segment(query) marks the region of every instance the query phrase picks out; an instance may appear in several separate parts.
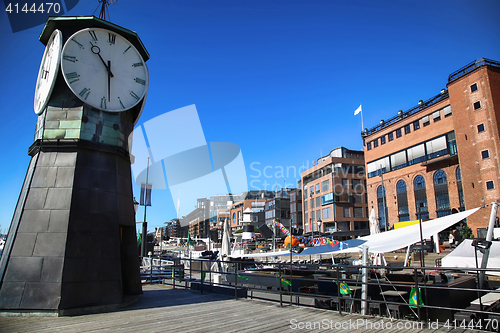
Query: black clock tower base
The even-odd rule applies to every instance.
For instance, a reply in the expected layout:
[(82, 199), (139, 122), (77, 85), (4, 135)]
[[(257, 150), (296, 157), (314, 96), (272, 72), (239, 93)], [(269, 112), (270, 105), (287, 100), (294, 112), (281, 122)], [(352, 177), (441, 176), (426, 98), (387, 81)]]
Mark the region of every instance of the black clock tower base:
[(139, 269), (130, 167), (129, 155), (116, 147), (99, 145), (81, 140), (58, 141), (52, 142), (36, 142), (32, 148), (32, 158), (10, 229), (5, 250), (0, 262), (0, 269), (4, 269), (0, 293), (0, 310), (18, 310), (57, 311), (124, 303), (126, 295), (138, 295), (142, 292)]

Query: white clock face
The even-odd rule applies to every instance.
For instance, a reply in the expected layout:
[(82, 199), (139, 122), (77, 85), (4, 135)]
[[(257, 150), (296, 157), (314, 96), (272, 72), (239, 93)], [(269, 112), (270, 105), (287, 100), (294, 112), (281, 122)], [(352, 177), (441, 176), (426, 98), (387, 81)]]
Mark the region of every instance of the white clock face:
[(34, 109), (37, 114), (41, 114), (46, 107), (54, 86), (59, 69), (63, 41), (61, 32), (56, 29), (51, 35), (47, 43), (38, 74), (35, 92), (34, 105)]
[(138, 104), (146, 94), (149, 80), (147, 67), (140, 54), (130, 42), (118, 34), (110, 30), (95, 28), (88, 28), (80, 31), (71, 36), (66, 42), (62, 51), (61, 67), (65, 81), (74, 94), (85, 103), (101, 110), (117, 112), (128, 110)]

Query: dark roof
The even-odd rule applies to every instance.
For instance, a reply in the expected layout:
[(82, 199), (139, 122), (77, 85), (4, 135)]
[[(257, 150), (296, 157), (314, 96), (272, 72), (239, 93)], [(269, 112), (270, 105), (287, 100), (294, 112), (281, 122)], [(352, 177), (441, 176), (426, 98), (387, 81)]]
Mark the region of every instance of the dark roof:
[[(101, 28), (113, 31), (121, 35), (131, 42), (141, 55), (145, 62), (150, 58), (150, 56), (136, 32), (130, 30), (122, 27), (110, 22), (101, 19), (94, 16), (62, 16), (58, 17), (49, 17), (43, 29), (39, 39), (42, 44), (46, 45), (50, 36), (55, 29), (58, 29), (62, 31), (75, 32), (87, 28)], [(65, 41), (70, 37), (69, 35), (67, 36), (63, 36)]]

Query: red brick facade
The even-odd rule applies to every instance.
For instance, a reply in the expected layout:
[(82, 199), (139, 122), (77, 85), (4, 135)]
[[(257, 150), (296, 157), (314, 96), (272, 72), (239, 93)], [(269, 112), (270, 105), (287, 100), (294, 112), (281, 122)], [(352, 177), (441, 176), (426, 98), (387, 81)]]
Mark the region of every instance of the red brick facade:
[[(402, 179), (406, 182), (409, 220), (419, 219), (416, 205), (414, 179), (419, 175), (424, 177), (427, 202), (428, 219), (438, 218), (438, 212), (445, 215), (445, 209), (436, 200), (436, 187), (434, 178), (438, 169), (445, 172), (449, 201), (449, 211), (452, 213), (460, 210), (473, 208), (496, 201), (500, 198), (500, 166), (498, 158), (500, 139), (498, 126), (500, 118), (500, 63), (482, 63), (478, 66), (473, 66), (454, 76), (450, 75), (448, 91), (444, 90), (438, 95), (425, 102), (421, 101), (417, 106), (407, 111), (364, 133), (364, 147), (367, 172), (368, 210), (374, 208), (378, 213), (377, 189), (382, 183), (381, 177), (373, 173), (375, 166), (389, 164), (383, 176), (386, 195), (387, 216), (389, 227), (399, 221), (401, 211), (399, 207), (396, 184)], [(477, 228), (485, 228), (488, 224), (490, 209), (480, 211), (468, 218), (468, 225), (477, 236)], [(461, 183), (463, 190), (463, 203), (459, 199), (459, 181), (456, 169), (460, 167)], [(425, 154), (419, 160), (410, 158), (420, 149), (425, 149)], [(446, 149), (434, 153), (433, 146), (440, 146), (446, 141)], [(397, 164), (397, 154), (406, 158), (406, 164)], [(401, 136), (397, 137), (397, 130), (401, 131)]]

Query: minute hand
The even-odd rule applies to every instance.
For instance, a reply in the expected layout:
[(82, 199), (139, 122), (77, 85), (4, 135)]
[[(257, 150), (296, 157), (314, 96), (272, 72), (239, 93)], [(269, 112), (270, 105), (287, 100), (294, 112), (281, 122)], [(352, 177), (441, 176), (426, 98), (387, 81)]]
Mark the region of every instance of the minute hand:
[(100, 54), (100, 49), (97, 45), (93, 45), (91, 41), (90, 44), (92, 45), (91, 49), (92, 53), (97, 54), (108, 72), (110, 77), (114, 77), (114, 76), (111, 71), (110, 68), (103, 59)]

